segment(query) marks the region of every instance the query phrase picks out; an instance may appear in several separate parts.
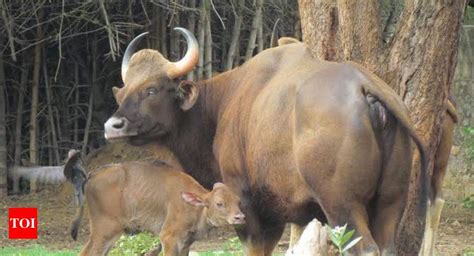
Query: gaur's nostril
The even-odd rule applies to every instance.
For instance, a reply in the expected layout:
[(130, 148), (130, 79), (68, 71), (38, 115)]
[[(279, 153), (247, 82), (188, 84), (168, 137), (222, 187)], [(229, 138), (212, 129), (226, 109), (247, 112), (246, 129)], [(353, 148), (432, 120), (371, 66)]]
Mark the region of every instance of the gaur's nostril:
[(120, 129), (124, 128), (125, 124), (125, 120), (122, 118), (117, 120), (115, 120), (117, 121), (112, 124), (112, 127), (116, 129)]

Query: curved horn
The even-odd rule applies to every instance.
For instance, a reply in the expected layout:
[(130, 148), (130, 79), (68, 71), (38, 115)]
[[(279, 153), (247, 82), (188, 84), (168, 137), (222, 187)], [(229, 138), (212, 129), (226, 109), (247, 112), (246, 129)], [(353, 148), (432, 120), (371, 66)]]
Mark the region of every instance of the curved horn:
[(194, 35), (188, 30), (180, 27), (176, 27), (173, 31), (177, 31), (185, 37), (187, 44), (187, 50), (185, 56), (180, 60), (176, 62), (170, 62), (171, 66), (167, 72), (168, 76), (172, 79), (182, 76), (190, 72), (196, 65), (198, 61), (199, 57), (199, 50), (198, 43)]
[(277, 27), (280, 21), (280, 18), (278, 18), (275, 23), (272, 31), (270, 45), (271, 48), (279, 46), (278, 45), (277, 39), (278, 35)]
[(121, 67), (121, 73), (122, 79), (125, 83), (125, 79), (129, 64), (129, 61), (134, 52), (136, 47), (144, 36), (148, 34), (150, 32), (144, 32), (139, 35), (132, 40), (127, 47), (124, 54)]

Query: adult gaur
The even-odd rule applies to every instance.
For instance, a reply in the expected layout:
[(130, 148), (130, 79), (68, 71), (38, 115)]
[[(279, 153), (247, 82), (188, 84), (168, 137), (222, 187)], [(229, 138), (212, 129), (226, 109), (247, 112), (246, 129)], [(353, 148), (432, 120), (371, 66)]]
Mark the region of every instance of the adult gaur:
[(175, 28), (187, 39), (188, 49), (184, 57), (177, 62), (169, 62), (156, 50), (144, 49), (133, 54), (138, 43), (145, 33), (134, 39), (127, 48), (122, 64), (122, 77), (125, 87), (113, 89), (119, 108), (105, 124), (105, 135), (108, 140), (125, 139), (135, 145), (153, 142), (166, 146), (174, 152), (185, 169), (202, 184), (210, 188), (214, 182), (222, 180), (240, 195), (248, 224), (237, 231), (249, 255), (270, 255), (280, 237), (287, 222), (303, 225), (315, 217), (328, 221), (331, 226), (348, 224), (363, 240), (353, 249), (353, 253), (366, 254), (395, 253), (395, 236), (407, 197), (412, 157), (412, 139), (419, 149), (423, 172), (419, 176), (421, 213), (424, 213), (429, 191), (424, 147), (414, 129), (402, 100), (387, 84), (370, 72), (355, 63), (336, 63), (318, 60), (312, 57), (309, 49), (301, 42), (264, 50), (241, 66), (204, 81), (195, 82), (178, 80), (192, 70), (198, 61), (198, 46), (195, 38), (187, 29)]

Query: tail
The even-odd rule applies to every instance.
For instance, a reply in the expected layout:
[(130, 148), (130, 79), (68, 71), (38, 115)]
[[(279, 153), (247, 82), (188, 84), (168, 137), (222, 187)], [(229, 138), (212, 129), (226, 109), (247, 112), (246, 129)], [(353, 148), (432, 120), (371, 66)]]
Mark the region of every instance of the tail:
[(405, 129), (408, 133), (416, 145), (419, 151), (421, 166), (420, 173), (417, 184), (419, 184), (418, 195), (420, 200), (419, 207), (420, 207), (419, 212), (426, 212), (426, 209), (428, 200), (432, 200), (432, 195), (430, 187), (430, 178), (428, 174), (428, 161), (426, 149), (416, 131), (408, 114), (408, 110), (403, 102), (393, 89), (390, 88), (386, 83), (356, 62), (349, 62), (350, 65), (355, 66), (358, 71), (362, 72), (364, 78), (370, 81), (364, 84), (364, 88), (366, 91), (374, 96), (382, 103)]
[(75, 218), (71, 224), (70, 230), (70, 234), (73, 240), (77, 240), (77, 238), (81, 221), (83, 213), (84, 207), (84, 206), (82, 203), (76, 210)]
[(87, 175), (80, 162), (80, 151), (70, 150), (69, 152), (69, 156), (64, 168), (64, 175), (69, 182), (73, 185), (76, 202), (78, 206), (76, 210), (75, 218), (71, 225), (70, 232), (71, 236), (75, 241), (77, 238), (78, 232), (83, 213), (84, 207), (84, 199), (85, 197), (84, 192), (84, 188), (87, 181)]

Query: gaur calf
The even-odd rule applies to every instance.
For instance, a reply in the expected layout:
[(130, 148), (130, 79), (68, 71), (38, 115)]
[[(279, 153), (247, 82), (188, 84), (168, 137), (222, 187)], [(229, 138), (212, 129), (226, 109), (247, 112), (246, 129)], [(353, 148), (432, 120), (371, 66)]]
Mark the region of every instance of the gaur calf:
[[(84, 184), (75, 185), (75, 189), (82, 187), (83, 193), (76, 191), (76, 195), (85, 194), (90, 218), (90, 234), (88, 242), (79, 255), (106, 255), (120, 234), (141, 231), (148, 231), (159, 235), (165, 255), (187, 255), (192, 242), (206, 235), (212, 227), (227, 225), (243, 224), (245, 216), (239, 208), (240, 199), (223, 183), (215, 183), (211, 192), (205, 189), (189, 175), (174, 168), (163, 162), (155, 161), (153, 162), (131, 162), (107, 165), (99, 170), (90, 173), (88, 179), (75, 179), (75, 177), (83, 177), (84, 172), (82, 168), (65, 168), (65, 176), (71, 181), (78, 180)], [(71, 227), (71, 236), (76, 240), (85, 201), (79, 199), (80, 204), (74, 221)], [(153, 251), (152, 255), (159, 255), (160, 247)]]

